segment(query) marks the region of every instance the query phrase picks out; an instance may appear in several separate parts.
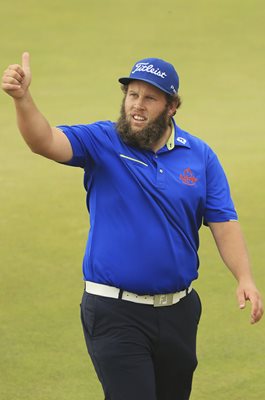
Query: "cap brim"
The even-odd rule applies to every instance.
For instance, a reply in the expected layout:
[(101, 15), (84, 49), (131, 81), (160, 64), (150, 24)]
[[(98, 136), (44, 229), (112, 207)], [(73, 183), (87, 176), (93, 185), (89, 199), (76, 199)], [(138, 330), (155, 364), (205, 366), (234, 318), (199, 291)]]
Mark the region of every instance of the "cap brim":
[(126, 85), (128, 85), (132, 79), (127, 77), (122, 77), (121, 79), (120, 77), (118, 81), (123, 84)]
[(133, 79), (129, 77), (123, 77), (118, 79), (118, 80), (121, 84), (128, 85), (131, 81), (140, 80), (138, 81), (143, 81), (150, 84), (151, 85), (156, 87), (162, 91), (168, 94), (173, 95), (173, 93), (169, 91), (166, 90), (159, 85), (150, 80), (146, 79), (141, 79), (139, 78)]

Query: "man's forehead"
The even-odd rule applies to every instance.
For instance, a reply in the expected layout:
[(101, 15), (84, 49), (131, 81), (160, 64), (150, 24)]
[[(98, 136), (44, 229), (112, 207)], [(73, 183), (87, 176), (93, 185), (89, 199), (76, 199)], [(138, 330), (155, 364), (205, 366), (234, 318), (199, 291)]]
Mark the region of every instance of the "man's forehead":
[(151, 93), (165, 97), (164, 96), (164, 92), (151, 84), (148, 83), (140, 80), (132, 80), (128, 85), (128, 90), (139, 91), (141, 91), (147, 93)]

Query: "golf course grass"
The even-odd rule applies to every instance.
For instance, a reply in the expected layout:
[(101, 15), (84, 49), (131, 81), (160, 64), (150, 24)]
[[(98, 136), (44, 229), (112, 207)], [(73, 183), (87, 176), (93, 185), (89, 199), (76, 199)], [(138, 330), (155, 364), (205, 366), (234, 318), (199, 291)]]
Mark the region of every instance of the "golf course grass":
[[(21, 62), (21, 53), (26, 50), (30, 52), (33, 77), (31, 91), (39, 107), (53, 125), (83, 123), (118, 118), (122, 94), (116, 79), (128, 74), (133, 63), (143, 57), (160, 57), (174, 64), (180, 76), (180, 94), (184, 102), (176, 116), (177, 125), (206, 141), (217, 153), (226, 171), (251, 257), (255, 279), (261, 292), (265, 292), (264, 260), (265, 146), (264, 121), (265, 87), (265, 26), (264, 22), (265, 2), (260, 0), (178, 0), (150, 1), (93, 0), (23, 1), (15, 0), (1, 4), (1, 72), (10, 64)], [(79, 317), (79, 305), (83, 288), (81, 265), (89, 224), (85, 203), (85, 192), (82, 185), (83, 174), (81, 169), (66, 167), (35, 155), (25, 145), (18, 132), (12, 101), (2, 90), (0, 96), (0, 266), (0, 400), (103, 400), (103, 394), (87, 355)], [(194, 285), (202, 298), (203, 310), (198, 337), (198, 352), (199, 364), (195, 374), (191, 400), (263, 400), (265, 391), (265, 321), (250, 326), (250, 307), (240, 311), (235, 298), (236, 282), (221, 261), (209, 230), (201, 227), (200, 278)]]

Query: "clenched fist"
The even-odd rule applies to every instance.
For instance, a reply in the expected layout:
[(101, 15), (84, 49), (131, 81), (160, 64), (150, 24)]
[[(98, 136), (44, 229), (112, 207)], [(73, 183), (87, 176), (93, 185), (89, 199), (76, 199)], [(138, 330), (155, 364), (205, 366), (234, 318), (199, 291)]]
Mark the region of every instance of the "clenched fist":
[(15, 99), (22, 98), (26, 93), (31, 82), (31, 74), (29, 60), (29, 53), (25, 52), (22, 56), (22, 66), (18, 64), (14, 64), (9, 66), (5, 71), (2, 78), (2, 89), (9, 95)]

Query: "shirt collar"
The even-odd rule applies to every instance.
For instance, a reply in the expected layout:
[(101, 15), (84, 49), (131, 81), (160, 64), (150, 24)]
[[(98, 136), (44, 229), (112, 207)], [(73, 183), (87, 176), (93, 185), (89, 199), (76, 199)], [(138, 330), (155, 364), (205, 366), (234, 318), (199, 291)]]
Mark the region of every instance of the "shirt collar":
[(181, 130), (176, 124), (174, 119), (172, 118), (171, 122), (172, 128), (171, 134), (166, 144), (168, 150), (172, 150), (175, 146), (185, 147), (189, 148), (192, 146), (190, 146), (187, 133)]
[(172, 128), (170, 137), (169, 137), (167, 142), (166, 145), (168, 150), (172, 150), (174, 148), (175, 144), (175, 127), (173, 122), (171, 120), (171, 126)]

